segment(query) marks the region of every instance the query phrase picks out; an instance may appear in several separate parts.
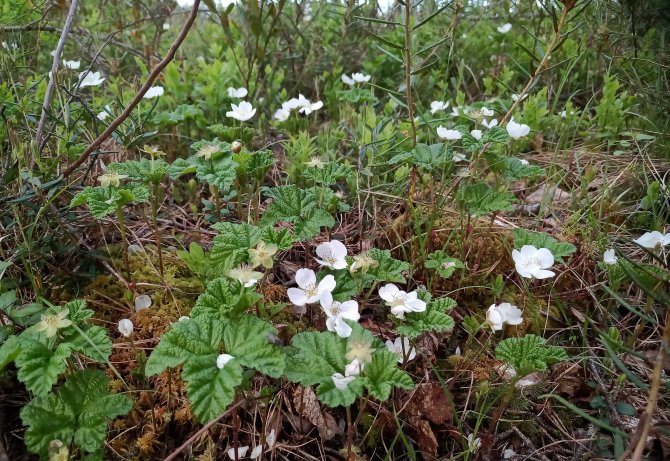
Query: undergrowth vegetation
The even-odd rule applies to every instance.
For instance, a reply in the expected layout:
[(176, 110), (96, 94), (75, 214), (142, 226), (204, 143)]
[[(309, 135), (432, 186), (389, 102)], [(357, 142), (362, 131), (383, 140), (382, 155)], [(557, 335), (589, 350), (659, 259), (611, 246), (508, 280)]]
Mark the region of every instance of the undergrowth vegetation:
[(135, 0), (57, 1), (5, 0), (0, 13), (0, 460), (344, 459), (349, 460), (499, 460), (670, 459), (670, 325), (669, 54), (670, 10), (664, 1), (308, 1)]

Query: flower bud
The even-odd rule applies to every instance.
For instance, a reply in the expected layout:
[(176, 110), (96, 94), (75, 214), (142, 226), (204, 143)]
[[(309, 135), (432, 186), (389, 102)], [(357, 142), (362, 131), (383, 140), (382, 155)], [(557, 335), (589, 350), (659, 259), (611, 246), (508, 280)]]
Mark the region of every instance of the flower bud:
[(241, 142), (237, 141), (233, 141), (233, 142), (231, 145), (231, 149), (233, 153), (239, 153), (241, 150), (243, 146)]
[(132, 321), (128, 319), (123, 319), (119, 321), (118, 326), (118, 331), (125, 337), (130, 337), (133, 332), (133, 328), (134, 328)]

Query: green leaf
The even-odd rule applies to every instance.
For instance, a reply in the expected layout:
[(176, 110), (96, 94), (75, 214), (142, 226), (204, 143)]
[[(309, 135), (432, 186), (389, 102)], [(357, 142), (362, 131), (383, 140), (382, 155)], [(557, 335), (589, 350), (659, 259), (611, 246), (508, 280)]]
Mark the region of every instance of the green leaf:
[(426, 268), (435, 270), (440, 277), (447, 278), (451, 276), (456, 269), (463, 269), (464, 265), (460, 259), (448, 257), (441, 249), (428, 255), (427, 259), (424, 264)]
[(405, 283), (406, 281), (404, 274), (410, 271), (411, 265), (408, 263), (393, 258), (389, 250), (370, 249), (368, 255), (378, 262), (376, 267), (370, 267), (367, 273), (371, 275), (376, 282), (386, 282)]
[(197, 169), (197, 166), (186, 159), (179, 158), (167, 167), (167, 173), (170, 179), (175, 180), (184, 175), (188, 174), (195, 173)]
[(209, 184), (216, 186), (220, 192), (225, 193), (229, 191), (236, 178), (236, 172), (237, 164), (229, 157), (223, 157), (221, 158), (208, 160), (200, 159), (196, 159), (196, 176), (198, 180), (203, 181)]
[(440, 332), (451, 331), (456, 323), (446, 312), (456, 307), (456, 303), (453, 299), (446, 297), (428, 300), (426, 311), (422, 312), (415, 312), (408, 314), (403, 322), (397, 326), (397, 330), (398, 334), (412, 338), (416, 337), (427, 331)]
[(474, 152), (478, 151), (482, 149), (484, 145), (481, 140), (478, 140), (473, 136), (469, 133), (462, 133), (461, 143), (464, 149), (468, 152)]
[(243, 369), (237, 360), (233, 359), (221, 369), (216, 366), (217, 354), (199, 356), (188, 360), (184, 366), (183, 377), (187, 384), (187, 392), (192, 411), (199, 421), (204, 424), (221, 415), (232, 402), (235, 395), (235, 388), (243, 381)]
[(514, 245), (516, 249), (520, 248), (524, 245), (532, 245), (538, 248), (546, 248), (550, 250), (557, 262), (564, 262), (563, 258), (569, 256), (576, 251), (576, 247), (569, 243), (560, 242), (555, 239), (546, 233), (529, 231), (521, 228), (512, 229), (512, 233), (514, 236)]
[[(243, 371), (242, 366), (246, 366), (268, 375), (277, 377), (282, 374), (284, 367), (284, 357), (281, 350), (269, 342), (268, 336), (277, 332), (271, 325), (253, 316), (249, 316), (239, 319), (226, 321), (216, 316), (203, 314), (197, 317), (177, 322), (170, 331), (164, 334), (146, 363), (146, 375), (151, 376), (170, 368), (183, 364), (183, 377), (187, 384), (187, 390), (193, 413), (200, 422), (205, 423), (221, 414), (233, 400), (235, 389), (242, 381)], [(235, 357), (220, 370), (217, 366), (217, 356), (224, 352)]]
[(18, 378), (30, 391), (39, 396), (47, 394), (58, 380), (59, 376), (67, 370), (65, 359), (71, 355), (72, 347), (69, 343), (62, 343), (53, 351), (40, 342), (23, 336), (20, 340), (20, 352), (15, 360), (18, 371)]
[(402, 153), (392, 158), (389, 162), (392, 164), (411, 159), (410, 163), (429, 171), (440, 169), (446, 163), (452, 160), (450, 148), (444, 143), (440, 143), (429, 145), (419, 143), (410, 153)]
[(342, 164), (333, 162), (329, 162), (324, 164), (322, 168), (312, 167), (308, 167), (304, 169), (303, 174), (307, 183), (314, 183), (325, 186), (328, 186), (336, 184), (340, 178), (348, 179), (352, 177), (353, 171), (350, 165)]
[(296, 239), (290, 229), (284, 228), (276, 229), (272, 227), (264, 227), (261, 232), (261, 239), (267, 244), (273, 244), (277, 245), (280, 251), (285, 251), (290, 249), (296, 241)]
[(151, 159), (143, 158), (139, 160), (128, 160), (122, 163), (112, 163), (108, 166), (108, 170), (115, 173), (123, 175), (127, 175), (130, 180), (141, 181), (154, 181), (159, 182), (167, 175), (169, 166), (165, 161), (158, 159)]
[(460, 187), (457, 194), (457, 200), (462, 208), (466, 210), (472, 215), (476, 217), (499, 211), (509, 211), (513, 209), (512, 203), (516, 200), (514, 195), (505, 191), (498, 191), (483, 183), (465, 185)]
[(265, 192), (273, 200), (268, 206), (261, 220), (262, 226), (273, 225), (279, 222), (286, 222), (293, 223), (295, 233), (300, 240), (307, 240), (319, 234), (322, 227), (332, 227), (335, 223), (335, 219), (327, 212), (317, 206), (317, 199), (313, 192), (300, 189), (294, 185), (289, 185), (270, 189)]
[(93, 315), (94, 311), (86, 308), (86, 300), (76, 299), (65, 304), (64, 308), (68, 309), (69, 312), (68, 317), (73, 323), (79, 323), (83, 321), (88, 320)]
[(200, 356), (217, 356), (223, 336), (224, 323), (222, 319), (209, 315), (202, 315), (188, 320), (183, 320), (173, 324), (172, 329), (163, 335), (147, 361), (145, 371), (147, 376), (155, 375), (169, 368), (173, 368), (184, 363), (188, 360)]
[(488, 151), (485, 155), (488, 163), (492, 171), (502, 175), (507, 181), (515, 181), (523, 179), (536, 179), (545, 175), (545, 171), (541, 167), (534, 165), (528, 165), (523, 163), (520, 159), (513, 157), (500, 156)]
[(69, 344), (73, 350), (81, 353), (87, 357), (100, 363), (106, 363), (112, 351), (112, 342), (109, 337), (107, 329), (94, 325), (80, 328), (81, 333), (74, 328), (67, 329), (64, 335), (64, 344)]
[(244, 290), (239, 282), (226, 278), (217, 278), (208, 283), (205, 292), (200, 295), (197, 300), (195, 305), (191, 311), (191, 317), (195, 317), (206, 314), (226, 319), (230, 319), (237, 318), (245, 314), (247, 310), (257, 302), (263, 299), (261, 295), (253, 291)]
[(224, 272), (229, 269), (237, 267), (242, 263), (248, 261), (248, 250), (255, 247), (258, 242), (261, 238), (261, 229), (255, 226), (245, 223), (239, 224), (235, 224), (228, 222), (216, 223), (213, 227), (219, 234), (214, 237), (213, 244), (210, 253), (210, 260), (216, 267), (219, 272)]
[(108, 379), (102, 371), (86, 369), (70, 376), (57, 392), (33, 399), (21, 410), (21, 419), (28, 428), (25, 435), (25, 441), (29, 450), (46, 459), (49, 443), (56, 438), (68, 445), (73, 442), (84, 452), (93, 452), (99, 449), (105, 437), (108, 421), (118, 416), (128, 413), (132, 406), (132, 402), (126, 396), (110, 394), (107, 389)]
[(14, 361), (19, 354), (21, 350), (21, 346), (20, 341), (17, 336), (11, 334), (7, 339), (0, 347), (0, 370), (2, 370), (5, 366)]
[(529, 334), (521, 338), (509, 338), (500, 342), (496, 348), (495, 352), (497, 359), (505, 362), (512, 366), (520, 377), (538, 371), (543, 371), (547, 369), (548, 365), (558, 362), (568, 360), (568, 356), (562, 348), (554, 346), (546, 346), (546, 339), (535, 335)]
[(144, 202), (148, 201), (149, 195), (149, 191), (144, 185), (136, 184), (130, 184), (124, 188), (102, 187), (87, 187), (82, 191), (74, 196), (70, 204), (71, 207), (87, 204), (93, 216), (99, 219), (104, 217), (116, 211), (118, 207), (121, 207), (133, 202)]
[(246, 316), (230, 322), (225, 328), (223, 340), (227, 353), (234, 356), (243, 366), (254, 369), (266, 375), (276, 378), (280, 377), (285, 368), (285, 358), (280, 348), (271, 343), (269, 338), (276, 335), (277, 331), (269, 323), (254, 316)]
[(493, 142), (501, 144), (507, 144), (509, 141), (509, 136), (505, 128), (498, 126), (494, 126), (486, 131), (481, 139), (485, 143), (489, 142)]
[(365, 386), (373, 397), (381, 401), (387, 400), (393, 387), (398, 387), (404, 389), (411, 389), (414, 385), (410, 376), (406, 373), (398, 368), (398, 356), (394, 353), (386, 350), (374, 352), (372, 362), (365, 367), (363, 374), (363, 381)]

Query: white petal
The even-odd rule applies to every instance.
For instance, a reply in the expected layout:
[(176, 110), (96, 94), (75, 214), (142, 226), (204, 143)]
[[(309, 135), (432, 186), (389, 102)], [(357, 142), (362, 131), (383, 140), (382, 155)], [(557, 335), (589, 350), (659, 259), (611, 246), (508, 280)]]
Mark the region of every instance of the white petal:
[(403, 306), (395, 306), (390, 309), (391, 313), (395, 316), (400, 319), (404, 319), (405, 318), (405, 314), (408, 310)]
[(332, 293), (328, 291), (325, 291), (321, 293), (320, 292), (319, 299), (320, 304), (326, 313), (326, 314), (330, 316), (330, 311), (327, 309), (330, 308), (333, 303), (333, 298)]
[(222, 369), (224, 368), (227, 363), (234, 359), (235, 358), (231, 355), (227, 354), (224, 353), (217, 356), (216, 362), (217, 368)]
[(237, 452), (237, 458), (240, 459), (246, 456), (247, 451), (249, 450), (249, 446), (241, 446), (243, 447), (238, 447), (237, 450), (233, 447), (226, 451), (231, 460), (235, 460), (235, 451), (238, 451)]
[(340, 390), (343, 390), (347, 388), (350, 382), (351, 382), (356, 378), (353, 376), (346, 377), (340, 373), (334, 373), (331, 377), (336, 388)]
[(358, 311), (359, 307), (357, 301), (351, 300), (340, 304), (341, 316), (344, 318), (351, 320), (357, 320), (361, 317)]
[(297, 306), (304, 306), (307, 302), (307, 297), (305, 291), (297, 288), (288, 288), (287, 292), (290, 302)]
[(539, 259), (541, 268), (546, 269), (550, 268), (554, 263), (554, 257), (550, 250), (546, 248), (540, 248), (537, 252), (535, 256)]
[(555, 276), (555, 274), (553, 271), (545, 270), (541, 269), (534, 273), (533, 276), (538, 279), (543, 279), (550, 278)]
[(523, 245), (520, 251), (521, 256), (522, 256), (526, 259), (530, 258), (535, 256), (537, 252), (538, 251), (536, 247), (532, 245)]
[(396, 285), (389, 283), (379, 289), (379, 296), (384, 300), (390, 302), (394, 300), (394, 296), (400, 291)]
[(415, 312), (422, 312), (426, 310), (426, 303), (423, 301), (419, 299), (410, 299), (405, 302), (405, 305), (410, 311)]
[(316, 274), (310, 269), (302, 268), (297, 271), (295, 277), (296, 282), (298, 286), (304, 289), (312, 285), (316, 284)]
[(518, 250), (514, 249), (512, 252), (512, 257), (515, 263), (518, 264), (523, 262), (525, 260), (521, 259), (523, 258), (521, 254)]
[(337, 319), (335, 322), (335, 331), (340, 338), (347, 338), (351, 335), (352, 331), (352, 329), (345, 321), (341, 319)]
[(254, 447), (249, 457), (251, 458), (249, 459), (254, 459), (259, 458), (263, 451), (263, 446), (261, 445), (256, 445), (258, 446)]
[(272, 448), (274, 445), (276, 441), (276, 433), (275, 429), (272, 429), (268, 435), (267, 433), (266, 440), (266, 441), (269, 447)]
[(320, 293), (324, 291), (328, 291), (332, 292), (335, 288), (336, 286), (336, 282), (334, 278), (334, 276), (329, 274), (330, 275), (327, 275), (319, 282), (318, 287), (318, 292)]
[(152, 299), (147, 295), (142, 294), (144, 295), (139, 295), (135, 297), (134, 305), (136, 312), (149, 308), (152, 304)]

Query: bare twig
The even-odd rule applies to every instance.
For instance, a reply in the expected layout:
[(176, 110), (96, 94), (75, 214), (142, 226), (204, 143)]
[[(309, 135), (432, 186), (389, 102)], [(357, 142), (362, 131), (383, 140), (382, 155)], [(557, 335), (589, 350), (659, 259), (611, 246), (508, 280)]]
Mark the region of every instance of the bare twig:
[(224, 417), (231, 413), (234, 410), (236, 410), (245, 403), (246, 403), (246, 399), (241, 399), (230, 407), (222, 414), (218, 417), (211, 421), (205, 425), (192, 436), (183, 444), (180, 446), (167, 457), (163, 461), (168, 461), (175, 460), (179, 454), (183, 451), (190, 445), (199, 437), (211, 427)]
[(81, 155), (62, 173), (61, 177), (66, 178), (81, 165), (85, 162), (90, 155), (100, 146), (100, 144), (110, 136), (132, 112), (152, 85), (155, 80), (165, 67), (173, 60), (177, 50), (185, 39), (189, 31), (197, 16), (200, 0), (195, 0), (190, 13), (179, 34), (170, 48), (167, 54), (152, 70), (144, 84), (125, 109), (108, 127), (101, 135), (97, 137)]
[(41, 146), (42, 142), (44, 126), (45, 126), (47, 115), (51, 102), (56, 81), (56, 74), (66, 39), (72, 25), (78, 4), (78, 0), (72, 0), (66, 19), (64, 26), (61, 33), (57, 47), (53, 55), (52, 67), (49, 76), (49, 81), (43, 102), (41, 116), (37, 127), (36, 140), (37, 146)]
[(641, 461), (644, 449), (647, 445), (647, 438), (658, 399), (662, 376), (664, 359), (666, 355), (666, 351), (670, 344), (670, 311), (667, 311), (661, 344), (656, 359), (650, 391), (647, 404), (643, 418), (641, 434), (632, 456), (631, 461)]

